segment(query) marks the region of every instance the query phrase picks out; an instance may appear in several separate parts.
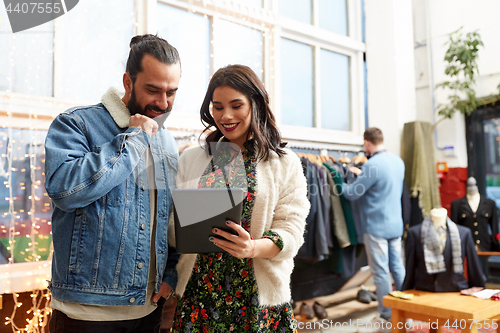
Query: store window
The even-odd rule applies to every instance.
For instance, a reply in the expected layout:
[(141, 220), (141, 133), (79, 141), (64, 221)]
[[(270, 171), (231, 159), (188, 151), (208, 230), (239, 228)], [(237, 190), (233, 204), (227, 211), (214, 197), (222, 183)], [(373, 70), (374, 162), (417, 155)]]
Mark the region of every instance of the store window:
[(11, 262), (15, 263), (45, 260), (49, 257), (51, 238), (51, 217), (52, 211), (51, 202), (44, 189), (44, 163), (45, 157), (44, 144), (46, 131), (42, 131), (22, 129), (0, 129), (0, 199), (0, 250), (0, 264)]
[(92, 104), (97, 103), (108, 88), (112, 86), (124, 91), (122, 77), (125, 70), (129, 49), (130, 40), (134, 36), (135, 12), (133, 0), (108, 1), (92, 0), (86, 0), (79, 3), (77, 9), (71, 11), (57, 19), (57, 68), (59, 74), (56, 79), (56, 97), (81, 101), (87, 101)]
[(352, 128), (350, 118), (351, 113), (350, 102), (350, 85), (349, 60), (348, 56), (322, 49), (321, 51), (320, 62), (321, 69), (320, 73), (321, 81), (321, 128), (348, 131)]
[(157, 18), (158, 32), (159, 36), (165, 39), (170, 43), (178, 50), (181, 61), (181, 79), (179, 85), (179, 89), (176, 94), (175, 107), (176, 111), (192, 114), (198, 114), (206, 91), (210, 75), (210, 22), (209, 17), (173, 7), (164, 4), (158, 3), (157, 8)]
[(486, 193), (488, 197), (493, 199), (497, 202), (497, 206), (500, 206), (500, 118), (484, 119), (483, 121), (485, 158), (486, 180)]
[(300, 22), (308, 24), (312, 24), (312, 0), (279, 0), (278, 6), (279, 14), (280, 15)]
[(241, 64), (250, 67), (263, 81), (263, 41), (264, 43), (262, 31), (251, 28), (225, 20), (218, 20), (215, 27), (214, 40), (214, 71), (222, 67), (232, 64)]
[(13, 35), (5, 7), (0, 4), (0, 91), (7, 91), (38, 96), (53, 96), (53, 49), (54, 25), (52, 21), (25, 31), (19, 32)]
[(282, 122), (283, 124), (309, 127), (313, 127), (313, 93), (314, 89), (313, 66), (313, 48), (309, 45), (283, 38), (282, 37), (280, 46), (281, 76), (281, 92)]
[(348, 35), (347, 5), (347, 0), (319, 0), (319, 27), (328, 30), (332, 32), (346, 36)]
[[(360, 132), (363, 126), (360, 115), (353, 115), (353, 103), (362, 96), (362, 91), (352, 90), (353, 85), (363, 69), (359, 60), (363, 50), (353, 44), (349, 46), (344, 45), (345, 37), (351, 38), (350, 34), (356, 35), (356, 31), (349, 31), (349, 10), (355, 10), (356, 3), (343, 0), (293, 1), (280, 0), (278, 9), (280, 16), (311, 24), (310, 28), (306, 29), (284, 20), (281, 28), (280, 59), (279, 67), (282, 74), (278, 85), (281, 97), (281, 118), (283, 124), (337, 131)], [(306, 15), (309, 19), (312, 13), (312, 19), (305, 21)], [(348, 3), (354, 5), (350, 9)]]

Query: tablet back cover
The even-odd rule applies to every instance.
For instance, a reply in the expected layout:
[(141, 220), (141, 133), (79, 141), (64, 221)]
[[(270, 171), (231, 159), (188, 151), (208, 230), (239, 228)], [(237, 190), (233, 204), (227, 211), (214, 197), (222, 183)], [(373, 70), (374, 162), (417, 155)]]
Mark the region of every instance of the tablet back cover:
[(239, 188), (218, 188), (216, 189), (176, 189), (172, 191), (174, 206), (174, 218), (175, 226), (176, 248), (178, 253), (215, 253), (224, 251), (209, 241), (209, 236), (215, 236), (211, 230), (215, 227), (230, 232), (235, 231), (225, 224), (226, 220), (231, 220), (239, 224), (241, 219), (244, 195), (244, 190)]

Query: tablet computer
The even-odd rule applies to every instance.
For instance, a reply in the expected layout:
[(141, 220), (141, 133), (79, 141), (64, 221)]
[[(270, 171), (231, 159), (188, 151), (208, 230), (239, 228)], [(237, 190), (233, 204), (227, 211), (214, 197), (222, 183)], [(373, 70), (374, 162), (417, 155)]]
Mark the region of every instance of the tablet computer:
[(223, 250), (209, 241), (209, 237), (219, 237), (212, 232), (213, 227), (230, 232), (235, 230), (226, 225), (226, 220), (230, 220), (240, 224), (241, 222), (244, 194), (244, 190), (240, 188), (203, 188), (201, 189), (174, 189), (172, 193), (174, 205), (174, 213), (176, 248), (178, 253), (212, 253), (225, 252)]

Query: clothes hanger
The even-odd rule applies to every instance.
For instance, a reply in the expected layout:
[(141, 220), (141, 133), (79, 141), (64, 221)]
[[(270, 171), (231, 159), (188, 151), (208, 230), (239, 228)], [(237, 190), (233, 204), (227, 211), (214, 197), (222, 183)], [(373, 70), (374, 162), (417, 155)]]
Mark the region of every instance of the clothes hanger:
[(353, 157), (353, 163), (356, 164), (363, 164), (367, 162), (368, 160), (366, 156), (358, 155), (357, 155)]
[(347, 164), (351, 163), (351, 159), (347, 156), (343, 156), (338, 159), (339, 161), (339, 162)]

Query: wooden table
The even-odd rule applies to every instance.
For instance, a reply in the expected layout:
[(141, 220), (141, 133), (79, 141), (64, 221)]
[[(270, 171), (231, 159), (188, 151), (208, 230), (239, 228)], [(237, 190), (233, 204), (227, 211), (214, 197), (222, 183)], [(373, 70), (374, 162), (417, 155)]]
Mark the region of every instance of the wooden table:
[(462, 295), (458, 292), (444, 293), (436, 293), (413, 290), (409, 290), (404, 293), (411, 293), (415, 295), (412, 300), (405, 300), (389, 296), (384, 296), (383, 301), (383, 305), (392, 309), (392, 332), (406, 332), (404, 325), (406, 318), (410, 318), (432, 324), (430, 332), (442, 332), (443, 326), (451, 327), (461, 329), (463, 333), (477, 333), (479, 328), (486, 323), (491, 325), (494, 321), (497, 328), (497, 332), (500, 332), (500, 301), (486, 300), (471, 296), (466, 296)]

